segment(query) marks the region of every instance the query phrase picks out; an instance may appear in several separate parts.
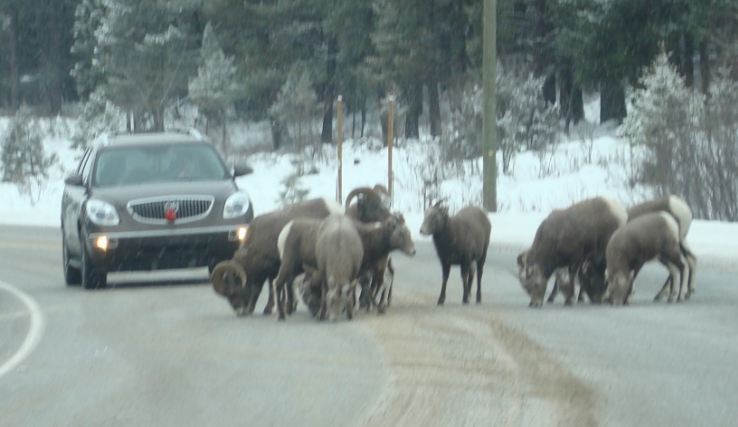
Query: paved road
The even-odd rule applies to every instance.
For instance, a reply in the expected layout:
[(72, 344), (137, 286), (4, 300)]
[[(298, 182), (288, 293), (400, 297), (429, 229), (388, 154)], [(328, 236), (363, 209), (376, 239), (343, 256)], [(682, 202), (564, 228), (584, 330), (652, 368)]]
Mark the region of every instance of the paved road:
[[(307, 425), (650, 425), (733, 425), (738, 417), (738, 285), (731, 270), (701, 260), (697, 294), (686, 304), (655, 304), (650, 302), (666, 273), (657, 267), (645, 269), (637, 282), (634, 304), (627, 308), (553, 305), (537, 310), (527, 309), (527, 299), (513, 275), (515, 251), (492, 246), (485, 273), (483, 305), (462, 306), (459, 274), (453, 269), (445, 307), (435, 307), (441, 273), (431, 245), (419, 242), (416, 258), (394, 256), (397, 272), (393, 305), (385, 316), (362, 314), (352, 322), (321, 324), (309, 319), (303, 309), (283, 324), (261, 316), (235, 318), (225, 302), (199, 281), (173, 284), (122, 284), (110, 290), (88, 292), (64, 286), (60, 270), (60, 238), (56, 229), (0, 227), (0, 281), (13, 289), (0, 288), (0, 425), (284, 425), (291, 422)], [(36, 316), (22, 295), (39, 307)]]

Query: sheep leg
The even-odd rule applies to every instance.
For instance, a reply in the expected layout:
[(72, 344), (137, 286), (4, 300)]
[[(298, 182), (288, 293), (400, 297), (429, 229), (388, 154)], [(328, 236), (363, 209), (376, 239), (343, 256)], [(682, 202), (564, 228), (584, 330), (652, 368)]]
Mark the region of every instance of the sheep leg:
[[(681, 301), (682, 291), (684, 287), (685, 269), (685, 265), (680, 250), (678, 251), (671, 251), (665, 255), (661, 261), (666, 265), (669, 270), (671, 278), (671, 284), (668, 302)], [(677, 274), (678, 272), (679, 282), (676, 281)]]
[(696, 261), (697, 263), (696, 256), (691, 251), (687, 245), (683, 240), (680, 245), (683, 255), (686, 260), (689, 269), (688, 280), (688, 288), (684, 299), (689, 299), (695, 290), (695, 279)]
[(477, 272), (477, 285), (476, 304), (480, 304), (482, 300), (481, 291), (481, 280), (484, 266), (484, 262), (486, 258), (486, 254), (476, 262)]
[(278, 315), (278, 320), (283, 321), (285, 320), (285, 301), (286, 297), (285, 292), (285, 287), (283, 283), (279, 283), (279, 281), (275, 281), (274, 286), (274, 293), (276, 294)]
[(320, 308), (318, 316), (318, 320), (325, 320), (327, 316), (327, 284), (325, 280), (321, 280), (321, 293)]
[(463, 288), (463, 293), (462, 304), (469, 304), (470, 282), (470, 263), (463, 262), (460, 266)]
[(574, 279), (576, 271), (576, 267), (568, 267), (568, 275), (565, 279), (566, 286), (562, 288), (565, 293), (565, 305), (569, 306), (573, 304), (574, 297), (575, 291), (575, 286)]
[(445, 301), (446, 295), (446, 287), (448, 279), (450, 272), (450, 264), (443, 262), (442, 265), (442, 285), (441, 292), (437, 301), (437, 305), (443, 305)]
[(372, 290), (371, 292), (372, 284), (370, 278), (366, 274), (361, 276), (360, 281), (359, 280), (361, 290), (360, 291), (359, 302), (360, 308), (365, 308), (367, 312), (371, 310), (371, 300)]
[(392, 293), (393, 282), (394, 276), (394, 269), (392, 265), (391, 258), (389, 258), (388, 261), (384, 279), (385, 283), (389, 283), (388, 287), (386, 307), (388, 307), (391, 305)]
[[(468, 294), (470, 298), (474, 282), (474, 279), (476, 275), (476, 261), (472, 261), (469, 263), (468, 280)], [(479, 293), (477, 293), (478, 297), (480, 297)], [(478, 303), (481, 301), (479, 300), (476, 302)]]
[[(386, 285), (383, 278), (385, 273), (380, 273), (382, 274), (378, 274), (378, 281), (379, 283), (377, 287), (377, 291), (375, 297), (374, 295), (374, 300), (376, 303), (378, 314), (384, 314), (386, 309), (385, 302), (386, 289)], [(378, 296), (379, 301), (376, 302)]]
[(547, 303), (550, 304), (554, 302), (556, 296), (559, 291), (559, 281), (555, 279), (553, 287), (547, 300)]
[[(667, 289), (671, 289), (670, 288), (672, 284), (672, 278), (671, 271), (669, 275), (670, 276), (668, 276), (659, 292), (658, 292), (654, 298), (654, 302), (657, 302), (661, 301), (666, 293)], [(668, 268), (670, 267), (666, 266), (668, 270)]]
[(355, 302), (355, 294), (354, 290), (355, 288), (353, 282), (347, 286), (348, 288), (345, 296), (346, 306), (346, 313), (349, 320), (353, 320), (353, 310)]
[[(271, 315), (273, 311), (275, 300), (273, 286), (273, 282), (270, 278), (268, 282), (269, 284), (269, 289), (268, 300), (263, 311), (263, 315)], [(263, 283), (259, 286), (258, 290), (252, 298), (252, 303), (251, 312), (253, 312), (255, 308), (256, 303), (263, 287)]]

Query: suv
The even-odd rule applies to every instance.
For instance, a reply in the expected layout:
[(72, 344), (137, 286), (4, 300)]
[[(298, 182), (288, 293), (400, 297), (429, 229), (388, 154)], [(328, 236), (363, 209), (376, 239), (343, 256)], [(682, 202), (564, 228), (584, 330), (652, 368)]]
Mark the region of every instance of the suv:
[(106, 276), (108, 271), (149, 270), (206, 266), (211, 269), (220, 261), (230, 258), (244, 239), (253, 216), (253, 209), (248, 195), (236, 185), (235, 178), (252, 172), (246, 164), (229, 170), (214, 147), (196, 134), (165, 132), (159, 133), (117, 135), (101, 138), (85, 151), (75, 173), (66, 178), (63, 195), (61, 217), (63, 248), (63, 270), (67, 285), (80, 284), (87, 289), (106, 286)]

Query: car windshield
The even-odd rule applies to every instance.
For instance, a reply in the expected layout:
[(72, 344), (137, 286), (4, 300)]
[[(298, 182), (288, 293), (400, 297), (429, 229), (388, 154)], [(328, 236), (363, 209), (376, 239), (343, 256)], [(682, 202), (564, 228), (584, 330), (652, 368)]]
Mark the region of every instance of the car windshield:
[(154, 183), (185, 181), (198, 181), (221, 180), (229, 176), (218, 154), (211, 145), (199, 143), (197, 144), (177, 144), (143, 145), (116, 147), (107, 147), (101, 150), (97, 158), (94, 172), (93, 187), (108, 187)]

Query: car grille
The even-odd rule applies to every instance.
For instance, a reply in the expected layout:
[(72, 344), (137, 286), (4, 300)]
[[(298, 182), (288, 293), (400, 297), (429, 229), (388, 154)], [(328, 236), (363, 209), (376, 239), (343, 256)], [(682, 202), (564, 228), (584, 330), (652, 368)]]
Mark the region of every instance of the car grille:
[(170, 197), (162, 197), (133, 200), (128, 203), (128, 210), (131, 215), (136, 221), (149, 224), (167, 224), (165, 213), (168, 207), (173, 207), (177, 210), (176, 219), (176, 223), (183, 223), (192, 222), (207, 217), (213, 207), (214, 199), (212, 196), (172, 196)]

